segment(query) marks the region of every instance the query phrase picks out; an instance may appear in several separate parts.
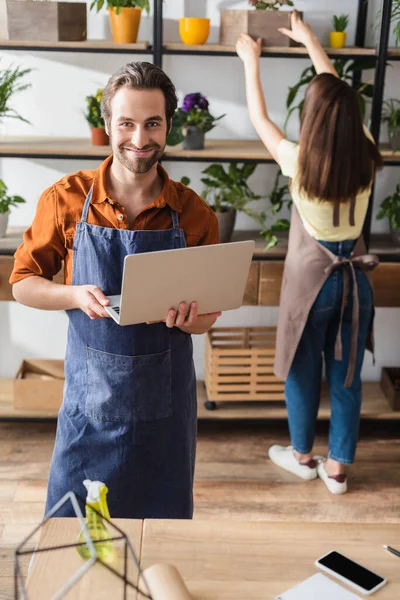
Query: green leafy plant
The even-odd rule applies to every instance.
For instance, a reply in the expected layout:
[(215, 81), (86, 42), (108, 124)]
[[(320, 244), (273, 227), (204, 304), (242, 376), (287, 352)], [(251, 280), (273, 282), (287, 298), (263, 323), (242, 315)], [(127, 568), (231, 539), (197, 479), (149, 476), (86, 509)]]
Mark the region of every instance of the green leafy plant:
[(394, 23), (394, 30), (393, 30), (395, 34), (396, 46), (400, 43), (400, 0), (393, 0), (392, 5), (391, 22)]
[(295, 5), (292, 0), (249, 0), (249, 4), (257, 10), (279, 10), (280, 7), (286, 5), (291, 7)]
[(209, 112), (209, 104), (207, 99), (199, 93), (190, 93), (185, 96), (182, 106), (176, 110), (172, 120), (172, 127), (170, 132), (167, 137), (167, 144), (172, 146), (182, 142), (185, 136), (188, 127), (197, 127), (201, 132), (206, 133), (215, 127), (216, 122), (225, 116), (224, 114), (216, 118)]
[(16, 206), (19, 204), (27, 202), (21, 197), (19, 196), (9, 196), (7, 193), (8, 188), (2, 179), (0, 182), (0, 214), (8, 214), (10, 207)]
[[(298, 110), (300, 116), (305, 102), (304, 98), (297, 104), (295, 104), (300, 89), (309, 84), (316, 75), (315, 67), (311, 65), (302, 72), (299, 81), (293, 86), (289, 87), (289, 89), (286, 101), (287, 114), (284, 125), (284, 131), (286, 132), (289, 120), (293, 113)], [(374, 58), (365, 57), (367, 58), (357, 58), (349, 60), (343, 59), (336, 59), (333, 63), (339, 77), (350, 84), (352, 83), (354, 73), (375, 68), (376, 62)], [(360, 106), (361, 115), (364, 120), (366, 109), (366, 103), (373, 97), (374, 84), (366, 82), (360, 82), (356, 90)]]
[(86, 97), (87, 107), (85, 117), (90, 127), (95, 128), (105, 128), (105, 123), (103, 118), (101, 115), (101, 101), (102, 97), (103, 89), (98, 89), (95, 95), (90, 95)]
[(384, 108), (382, 116), (382, 121), (387, 122), (388, 126), (390, 140), (393, 141), (396, 137), (400, 130), (400, 101), (394, 99), (390, 99), (384, 102)]
[(334, 15), (332, 19), (332, 22), (334, 29), (335, 32), (344, 32), (346, 29), (348, 25), (349, 21), (349, 15), (343, 14), (341, 15)]
[(4, 118), (14, 118), (29, 124), (29, 121), (24, 118), (10, 106), (10, 101), (12, 96), (17, 93), (25, 90), (31, 86), (31, 84), (22, 83), (22, 79), (29, 73), (31, 72), (31, 69), (23, 69), (19, 67), (11, 67), (4, 69), (0, 69), (0, 121)]
[(143, 9), (149, 14), (150, 12), (150, 7), (149, 0), (93, 0), (90, 6), (90, 10), (96, 8), (97, 13), (102, 9), (105, 4), (107, 8), (117, 8), (116, 13), (120, 14), (122, 8), (133, 8), (135, 7)]
[(380, 210), (377, 215), (377, 219), (380, 220), (387, 218), (393, 230), (400, 231), (400, 183), (399, 181), (393, 194), (385, 198), (380, 205)]
[[(276, 234), (279, 232), (287, 232), (290, 228), (290, 220), (283, 218), (278, 218), (275, 222), (268, 226), (269, 217), (264, 212), (260, 214), (260, 219), (261, 229), (260, 234), (265, 240), (267, 244), (265, 250), (267, 251), (274, 247), (278, 244), (278, 238)], [(287, 184), (281, 185), (280, 180), (282, 174), (279, 168), (276, 176), (273, 188), (269, 196), (269, 201), (272, 208), (272, 217), (275, 217), (285, 205), (290, 209), (292, 205), (292, 199), (289, 192), (289, 188)]]
[[(393, 32), (395, 35), (395, 41), (397, 47), (400, 42), (400, 0), (392, 0), (391, 23), (395, 24), (394, 25)], [(380, 26), (381, 10), (378, 10), (376, 14), (376, 25), (375, 29), (378, 30)]]
[(237, 163), (231, 163), (227, 171), (219, 164), (212, 164), (201, 172), (207, 177), (200, 179), (205, 186), (201, 196), (211, 205), (216, 212), (241, 211), (250, 216), (259, 220), (260, 214), (247, 207), (248, 202), (259, 200), (263, 197), (254, 193), (250, 188), (247, 181), (249, 177), (253, 174), (257, 166), (254, 162), (245, 164), (240, 168)]

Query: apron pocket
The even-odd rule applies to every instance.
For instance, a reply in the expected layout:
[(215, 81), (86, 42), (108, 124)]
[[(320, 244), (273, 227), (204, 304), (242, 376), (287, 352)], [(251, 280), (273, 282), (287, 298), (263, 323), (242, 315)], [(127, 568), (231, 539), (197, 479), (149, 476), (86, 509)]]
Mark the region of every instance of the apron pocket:
[(87, 394), (85, 406), (85, 415), (96, 420), (111, 422), (128, 422), (153, 421), (169, 417), (172, 413), (171, 382), (171, 350), (156, 354), (136, 356), (117, 355), (104, 352), (87, 347)]

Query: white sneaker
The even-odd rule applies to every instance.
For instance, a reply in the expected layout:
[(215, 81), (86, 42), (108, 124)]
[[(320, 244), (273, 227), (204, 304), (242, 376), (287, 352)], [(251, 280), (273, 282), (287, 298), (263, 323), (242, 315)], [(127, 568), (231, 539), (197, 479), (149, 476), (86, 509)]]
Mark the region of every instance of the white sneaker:
[(316, 464), (314, 460), (306, 464), (301, 464), (294, 455), (292, 446), (285, 447), (278, 445), (272, 445), (268, 451), (268, 455), (272, 462), (284, 469), (292, 473), (305, 480), (311, 480), (316, 479), (317, 473)]
[(333, 477), (328, 475), (326, 471), (325, 466), (326, 459), (318, 460), (317, 467), (317, 471), (318, 475), (322, 480), (325, 484), (329, 491), (333, 494), (343, 494), (347, 492), (347, 480), (345, 477), (344, 481), (338, 481)]

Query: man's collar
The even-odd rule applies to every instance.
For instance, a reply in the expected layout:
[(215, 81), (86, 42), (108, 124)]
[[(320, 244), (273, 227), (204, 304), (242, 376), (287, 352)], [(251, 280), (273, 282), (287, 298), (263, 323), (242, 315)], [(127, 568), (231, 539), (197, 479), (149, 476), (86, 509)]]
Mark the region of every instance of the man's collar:
[[(160, 194), (148, 207), (163, 208), (166, 203), (174, 210), (178, 212), (182, 212), (182, 206), (175, 185), (169, 178), (168, 174), (164, 168), (158, 162), (157, 167), (158, 174), (161, 176), (163, 183)], [(93, 182), (93, 186), (91, 202), (93, 204), (99, 204), (111, 198), (107, 190), (107, 181), (106, 176), (108, 168), (111, 166), (113, 158), (113, 154), (105, 159), (101, 165), (95, 170)]]

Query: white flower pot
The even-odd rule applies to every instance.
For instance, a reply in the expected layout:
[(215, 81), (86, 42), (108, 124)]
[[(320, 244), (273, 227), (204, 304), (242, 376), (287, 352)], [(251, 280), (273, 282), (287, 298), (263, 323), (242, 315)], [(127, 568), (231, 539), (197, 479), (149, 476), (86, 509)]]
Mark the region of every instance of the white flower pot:
[(9, 212), (2, 214), (0, 214), (0, 238), (5, 237), (8, 224)]

